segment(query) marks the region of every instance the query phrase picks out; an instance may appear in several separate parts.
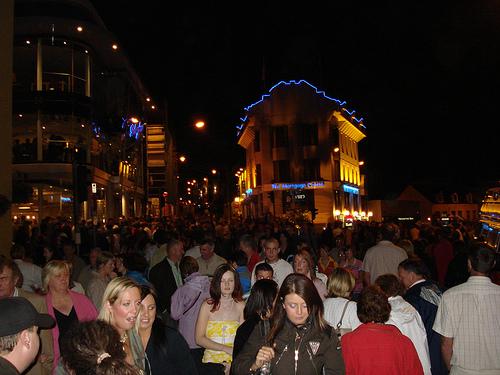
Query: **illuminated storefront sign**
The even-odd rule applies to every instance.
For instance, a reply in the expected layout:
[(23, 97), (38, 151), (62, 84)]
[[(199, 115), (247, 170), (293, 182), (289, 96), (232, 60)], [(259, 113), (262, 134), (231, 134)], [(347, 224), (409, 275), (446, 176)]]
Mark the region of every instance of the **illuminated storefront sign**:
[(357, 188), (346, 185), (343, 185), (343, 188), (344, 192), (355, 194), (359, 194), (359, 189)]
[(246, 190), (247, 197), (248, 196), (249, 196), (253, 194), (253, 189), (250, 188)]
[(289, 190), (306, 189), (310, 189), (321, 188), (325, 186), (325, 182), (323, 181), (310, 181), (312, 182), (294, 183), (276, 183), (271, 185), (273, 190)]

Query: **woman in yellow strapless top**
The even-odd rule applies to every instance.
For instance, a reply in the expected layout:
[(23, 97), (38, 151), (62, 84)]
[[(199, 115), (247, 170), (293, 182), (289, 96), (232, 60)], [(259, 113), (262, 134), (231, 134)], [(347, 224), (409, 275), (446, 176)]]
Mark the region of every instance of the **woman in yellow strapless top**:
[(232, 359), (232, 351), (234, 340), (238, 326), (244, 321), (243, 315), (244, 305), (242, 294), (242, 290), (238, 275), (231, 266), (226, 263), (218, 267), (211, 282), (210, 292), (211, 298), (207, 299), (201, 306), (196, 326), (195, 335), (196, 343), (205, 349), (202, 362), (208, 364), (220, 364), (216, 368), (219, 373), (228, 373)]

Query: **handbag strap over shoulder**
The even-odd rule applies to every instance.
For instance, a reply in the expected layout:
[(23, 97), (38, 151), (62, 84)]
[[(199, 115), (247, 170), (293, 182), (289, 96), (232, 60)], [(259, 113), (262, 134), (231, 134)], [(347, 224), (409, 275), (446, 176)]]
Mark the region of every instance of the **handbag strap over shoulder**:
[(349, 302), (350, 302), (348, 299), (345, 304), (339, 321), (336, 327), (337, 327), (337, 330), (339, 330), (342, 324), (342, 321), (347, 308)]

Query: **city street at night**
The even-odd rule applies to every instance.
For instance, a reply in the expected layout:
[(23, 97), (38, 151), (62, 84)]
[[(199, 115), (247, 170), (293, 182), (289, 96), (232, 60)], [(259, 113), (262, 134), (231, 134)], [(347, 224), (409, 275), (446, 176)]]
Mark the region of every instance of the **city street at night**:
[(0, 102), (3, 133), (0, 139), (0, 304), (0, 374), (98, 374), (108, 375), (209, 374), (365, 374), (500, 374), (499, 320), (495, 318), (500, 305), (500, 184), (497, 119), (500, 79), (500, 6), (488, 1), (396, 2), (378, 3), (340, 2), (288, 4), (167, 3), (158, 1), (80, 0), (1, 0), (0, 5), (0, 77)]

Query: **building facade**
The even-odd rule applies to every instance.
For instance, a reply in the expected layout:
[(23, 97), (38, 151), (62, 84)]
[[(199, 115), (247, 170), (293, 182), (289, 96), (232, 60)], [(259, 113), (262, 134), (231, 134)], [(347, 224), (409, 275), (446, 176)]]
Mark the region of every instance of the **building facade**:
[(365, 201), (364, 177), (361, 173), (358, 143), (366, 136), (362, 120), (357, 119), (344, 108), (345, 103), (330, 97), (306, 81), (297, 81), (281, 82), (272, 87), (259, 101), (245, 108), (246, 116), (239, 129), (238, 144), (246, 149), (246, 167), (238, 174), (239, 195), (238, 200), (243, 217), (258, 217), (268, 213), (278, 216), (285, 215), (295, 211), (308, 214), (314, 223), (322, 224), (335, 220), (342, 220), (347, 223), (355, 219), (368, 219)]
[(464, 189), (448, 189), (432, 184), (417, 184), (406, 186), (396, 199), (388, 200), (369, 200), (368, 206), (373, 215), (374, 220), (379, 221), (393, 220), (394, 221), (405, 221), (412, 222), (422, 220), (432, 222), (436, 224), (446, 225), (455, 220), (470, 222), (477, 222), (479, 218), (479, 211), (480, 207), (479, 200), (476, 193), (472, 191)]
[(12, 214), (14, 218), (21, 216), (39, 220), (47, 216), (60, 216), (99, 220), (120, 216), (141, 216), (146, 212), (147, 198), (145, 135), (145, 124), (155, 113), (156, 108), (139, 78), (117, 42), (115, 36), (109, 32), (90, 2), (85, 0), (16, 0), (15, 6), (13, 68), (13, 180), (14, 185)]

